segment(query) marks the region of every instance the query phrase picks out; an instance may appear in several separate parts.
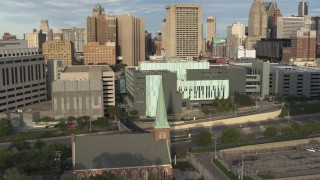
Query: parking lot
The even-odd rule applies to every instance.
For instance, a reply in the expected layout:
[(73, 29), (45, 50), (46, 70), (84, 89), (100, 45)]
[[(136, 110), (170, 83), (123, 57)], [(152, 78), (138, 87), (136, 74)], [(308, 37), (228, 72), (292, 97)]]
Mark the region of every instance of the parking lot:
[[(244, 166), (244, 171), (246, 175), (261, 174), (267, 174), (272, 175), (278, 178), (285, 177), (300, 176), (304, 175), (319, 174), (320, 172), (320, 151), (312, 152), (307, 151), (307, 148), (313, 148), (305, 146), (306, 147), (299, 147), (298, 149), (294, 149), (290, 151), (276, 152), (271, 152), (260, 154), (247, 155), (243, 156)], [(236, 174), (241, 170), (241, 166), (242, 156), (234, 156), (230, 157), (224, 157), (225, 162), (229, 165), (229, 169)]]

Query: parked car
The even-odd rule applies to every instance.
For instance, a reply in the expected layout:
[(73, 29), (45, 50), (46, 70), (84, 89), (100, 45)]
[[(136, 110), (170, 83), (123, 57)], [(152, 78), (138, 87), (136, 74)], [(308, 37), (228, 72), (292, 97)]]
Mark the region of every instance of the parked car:
[(308, 148), (307, 151), (310, 152), (314, 152), (317, 151), (313, 148)]
[(313, 148), (316, 150), (314, 151), (319, 151), (320, 153), (320, 148), (316, 147), (318, 148)]

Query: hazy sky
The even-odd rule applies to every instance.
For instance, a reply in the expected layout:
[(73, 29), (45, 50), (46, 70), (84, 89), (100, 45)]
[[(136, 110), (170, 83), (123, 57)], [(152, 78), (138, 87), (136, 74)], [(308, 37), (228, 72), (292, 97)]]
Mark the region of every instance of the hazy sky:
[[(253, 0), (0, 0), (0, 32), (1, 36), (5, 32), (9, 32), (18, 36), (18, 38), (23, 38), (23, 33), (32, 32), (32, 29), (39, 29), (41, 19), (45, 19), (49, 20), (49, 25), (56, 33), (60, 28), (73, 27), (86, 27), (86, 17), (92, 13), (92, 8), (98, 3), (102, 5), (107, 12), (113, 12), (119, 15), (126, 13), (130, 13), (134, 15), (145, 19), (146, 30), (153, 33), (161, 30), (161, 22), (165, 16), (165, 5), (172, 3), (186, 3), (201, 4), (203, 11), (203, 23), (207, 16), (217, 16), (217, 28), (218, 34), (222, 37), (226, 37), (226, 27), (237, 21), (247, 25), (249, 11)], [(299, 0), (278, 0), (277, 3), (283, 15), (288, 16), (297, 14), (298, 4)], [(320, 16), (320, 0), (309, 0), (309, 15), (316, 16)], [(205, 22), (203, 25), (205, 29)]]

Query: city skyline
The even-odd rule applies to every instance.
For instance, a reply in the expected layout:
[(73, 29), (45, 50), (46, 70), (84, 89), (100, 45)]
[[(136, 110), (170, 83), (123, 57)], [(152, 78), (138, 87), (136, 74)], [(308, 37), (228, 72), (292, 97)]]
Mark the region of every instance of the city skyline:
[[(45, 19), (49, 20), (49, 25), (56, 33), (60, 28), (79, 27), (86, 27), (86, 17), (90, 16), (95, 5), (99, 3), (105, 8), (106, 12), (113, 12), (118, 15), (129, 13), (135, 16), (145, 18), (146, 30), (154, 35), (156, 31), (161, 31), (161, 22), (165, 17), (165, 6), (171, 3), (178, 4), (201, 4), (203, 11), (202, 19), (204, 28), (203, 35), (205, 39), (205, 20), (207, 16), (215, 16), (217, 19), (217, 34), (221, 37), (225, 38), (227, 33), (227, 26), (237, 21), (247, 25), (250, 8), (254, 0), (244, 0), (240, 2), (235, 0), (217, 0), (209, 2), (205, 0), (161, 0), (161, 2), (149, 0), (97, 0), (93, 2), (88, 0), (72, 0), (65, 2), (61, 0), (51, 1), (45, 0), (41, 1), (35, 0), (24, 1), (20, 0), (0, 0), (0, 20), (1, 22), (0, 33), (9, 32), (15, 35), (21, 40), (23, 37), (23, 33), (31, 32), (33, 28), (40, 29), (40, 20)], [(278, 0), (277, 3), (279, 8), (284, 16), (298, 15), (298, 5), (301, 0)], [(320, 2), (316, 0), (309, 0), (309, 14), (311, 16), (320, 16)]]

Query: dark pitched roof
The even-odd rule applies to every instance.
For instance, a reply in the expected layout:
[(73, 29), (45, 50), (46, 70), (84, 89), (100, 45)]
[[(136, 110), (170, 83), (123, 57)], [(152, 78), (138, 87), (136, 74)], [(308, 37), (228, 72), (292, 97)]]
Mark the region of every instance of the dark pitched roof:
[(154, 141), (153, 133), (149, 133), (145, 134), (127, 134), (105, 135), (97, 135), (75, 136), (75, 170), (96, 169), (114, 168), (123, 167), (149, 166), (156, 165), (166, 165), (171, 164), (171, 160), (168, 146), (167, 141), (163, 140), (159, 141)]

